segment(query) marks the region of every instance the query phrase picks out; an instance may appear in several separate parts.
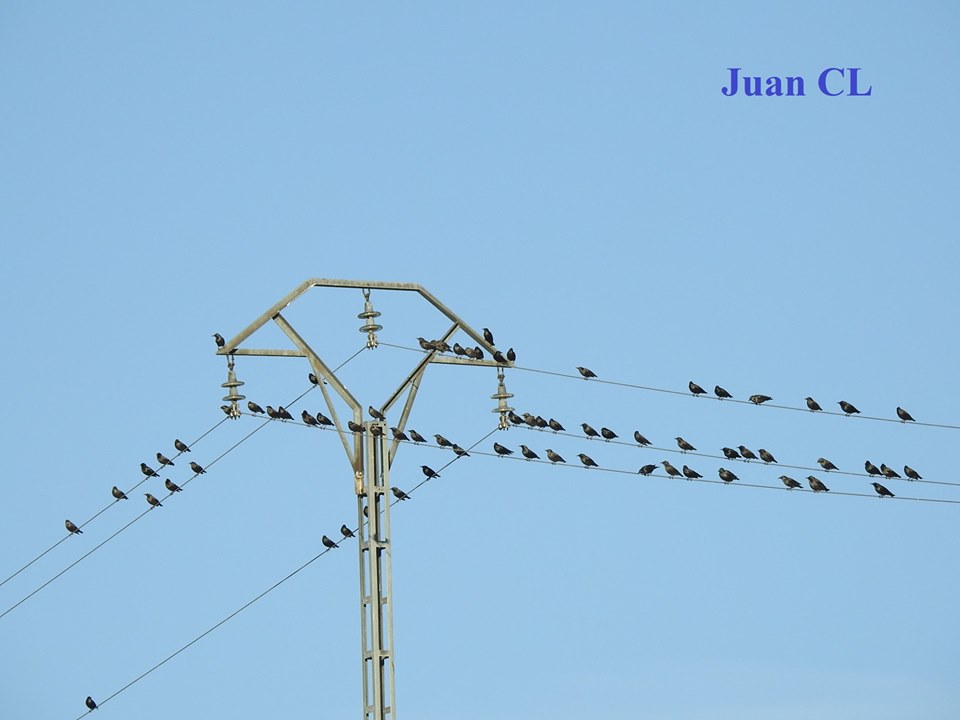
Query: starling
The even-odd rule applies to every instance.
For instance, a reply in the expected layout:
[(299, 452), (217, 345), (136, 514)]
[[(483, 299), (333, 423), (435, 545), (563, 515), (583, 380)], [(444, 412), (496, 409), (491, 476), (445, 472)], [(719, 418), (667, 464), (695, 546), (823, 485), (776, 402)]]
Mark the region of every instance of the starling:
[(266, 414), (272, 419), (280, 419), (280, 416), (276, 410), (269, 405), (266, 405)]
[(293, 420), (293, 418), (289, 412), (282, 406), (278, 406), (277, 411), (279, 417), (283, 420)]
[(820, 466), (826, 471), (837, 470), (837, 466), (829, 460), (825, 458), (821, 457), (817, 461)]
[(169, 479), (165, 479), (164, 484), (167, 490), (171, 492), (171, 493), (176, 492), (181, 492), (183, 489)]
[(451, 348), (448, 343), (442, 340), (433, 340), (432, 343), (435, 349), (442, 353), (451, 351)]
[(464, 449), (457, 444), (453, 444), (452, 449), (458, 457), (469, 457), (469, 453)]
[(352, 420), (348, 420), (348, 429), (353, 432), (358, 433), (363, 433), (363, 426), (357, 423)]
[(854, 406), (846, 401), (842, 400), (837, 402), (845, 414), (849, 416), (853, 414), (859, 414), (860, 411)]
[(324, 546), (329, 549), (337, 548), (340, 546), (332, 540), (327, 536), (323, 534), (321, 541)]
[(917, 471), (906, 465), (904, 467), (904, 472), (908, 479), (913, 480), (921, 480), (922, 478)]
[(533, 428), (537, 427), (536, 417), (530, 413), (523, 413), (522, 416), (524, 423)]
[(491, 346), (495, 345), (494, 339), (491, 331), (487, 328), (483, 328), (483, 336), (486, 342)]
[(548, 426), (555, 432), (563, 431), (565, 430), (564, 426), (553, 418), (548, 421)]
[(191, 460), (190, 466), (194, 473), (198, 475), (207, 473), (202, 466), (195, 462)]
[(149, 493), (144, 493), (147, 501), (151, 506), (156, 507), (162, 507), (162, 504), (156, 497)]
[(492, 445), (494, 450), (498, 456), (508, 456), (513, 454), (512, 450), (496, 442)]
[(651, 475), (656, 469), (656, 465), (652, 464), (648, 464), (641, 467), (638, 471), (638, 473), (647, 476)]
[(734, 473), (721, 467), (718, 471), (719, 476), (723, 482), (728, 483), (739, 479)]
[(526, 459), (530, 460), (535, 459), (539, 459), (539, 456), (535, 452), (531, 450), (525, 445), (521, 444), (520, 446), (521, 452)]
[(525, 420), (512, 411), (508, 411), (508, 419), (512, 424), (517, 425), (523, 424)]
[(383, 428), (378, 425), (372, 425), (370, 428), (371, 435), (375, 437), (383, 437)]
[(151, 468), (144, 463), (140, 463), (140, 468), (143, 474), (148, 477), (159, 477), (159, 475)]
[(422, 443), (426, 442), (425, 438), (416, 431), (412, 429), (409, 434), (414, 443)]
[(651, 444), (649, 440), (638, 431), (634, 431), (634, 438), (637, 443), (642, 446), (647, 446)]
[(661, 461), (664, 468), (668, 475), (678, 477), (681, 475), (681, 471), (677, 470), (669, 461)]
[(429, 479), (437, 478), (442, 477), (428, 466), (422, 464), (421, 469), (424, 475)]
[(537, 415), (535, 418), (536, 428), (541, 429), (548, 427), (548, 421), (541, 416)]
[(509, 362), (516, 362), (516, 353), (512, 347), (507, 350), (506, 357)]
[(113, 497), (117, 500), (123, 500), (128, 499), (124, 492), (117, 487), (118, 486), (113, 486), (111, 492)]
[(174, 466), (173, 462), (161, 453), (157, 451), (156, 455), (158, 462), (162, 465)]
[(306, 424), (310, 426), (318, 426), (318, 422), (316, 418), (307, 411), (303, 410), (301, 415), (302, 421)]
[(690, 468), (685, 464), (682, 469), (682, 472), (685, 477), (690, 480), (695, 479), (702, 478), (702, 476), (694, 470)]
[(565, 463), (564, 458), (557, 453), (552, 450), (548, 448), (546, 451), (547, 457), (552, 463)]
[(581, 426), (585, 435), (591, 438), (598, 437), (599, 433), (588, 424), (586, 423), (582, 423)]
[(450, 447), (454, 444), (447, 439), (441, 435), (435, 434), (434, 436), (437, 444), (442, 447)]
[(174, 445), (175, 449), (182, 453), (191, 452), (190, 448), (184, 443), (178, 439), (175, 439)]
[(426, 340), (422, 337), (418, 337), (417, 339), (420, 346), (423, 350), (428, 351), (432, 351), (436, 349), (432, 342)]
[(901, 421), (901, 422), (914, 421), (914, 419), (909, 412), (898, 406), (896, 409), (896, 412)]
[(347, 524), (343, 524), (340, 529), (340, 531), (344, 538), (350, 538), (354, 537), (354, 532), (345, 525)]
[(877, 482), (871, 482), (874, 488), (880, 498), (887, 497), (894, 497), (894, 495), (891, 491), (881, 484)]
[(390, 430), (395, 440), (404, 441), (410, 440), (409, 439), (406, 434), (397, 427), (391, 427)]
[(397, 487), (392, 487), (391, 491), (398, 500), (403, 501), (409, 499), (409, 495)]
[(321, 411), (316, 414), (316, 420), (320, 426), (332, 426), (334, 425), (333, 421), (325, 416)]
[(248, 401), (247, 406), (249, 411), (254, 414), (264, 414), (264, 409), (256, 403), (252, 401)]
[(695, 396), (705, 394), (706, 391), (700, 386), (693, 381), (689, 381), (688, 386), (691, 393)]
[(82, 534), (83, 532), (78, 526), (68, 519), (65, 519), (65, 526), (68, 531), (73, 534)]
[(319, 380), (317, 376), (312, 372), (308, 374), (308, 381), (314, 385), (319, 385)]
[(578, 456), (581, 462), (586, 468), (593, 467), (598, 467), (594, 460), (583, 453), (579, 453)]
[(577, 366), (576, 370), (577, 369), (584, 379), (595, 378), (597, 377), (595, 373), (589, 369), (584, 367)]
[(91, 711), (97, 709), (98, 707), (96, 703), (91, 696), (87, 696), (85, 703), (86, 707)]
[(716, 384), (714, 391), (715, 395), (720, 399), (725, 399), (732, 398), (732, 395), (726, 390), (722, 387)]
[(794, 479), (785, 475), (781, 475), (779, 478), (789, 490), (802, 487), (800, 483)]
[(218, 333), (214, 333), (213, 336), (215, 340), (217, 347), (221, 348), (225, 346), (225, 339)]
[(889, 467), (884, 464), (881, 464), (880, 469), (883, 476), (889, 479), (900, 479), (901, 477), (896, 471)]
[(220, 408), (224, 413), (225, 415), (230, 416), (231, 416), (232, 410), (232, 405), (228, 405), (224, 404), (226, 405), (221, 405)]
[(771, 400), (772, 397), (760, 394), (756, 394), (749, 397), (749, 401), (756, 405), (760, 405), (767, 401)]
[(468, 354), (466, 350), (458, 343), (454, 343), (453, 347), (453, 351), (455, 355), (460, 356), (464, 356)]
[(372, 418), (379, 421), (383, 421), (387, 418), (378, 410), (372, 406), (368, 406), (368, 412)]
[(507, 364), (507, 361), (505, 357), (499, 350), (495, 350), (492, 356), (496, 363), (503, 365)]
[(761, 460), (765, 463), (777, 463), (777, 461), (773, 455), (768, 451), (762, 448), (761, 447), (758, 451)]
[(603, 426), (600, 431), (603, 438), (608, 441), (617, 438), (617, 434), (613, 431)]
[(877, 476), (881, 475), (881, 471), (870, 461), (866, 460), (864, 464), (865, 471), (870, 475), (874, 475)]
[(822, 483), (823, 482), (811, 475), (812, 476), (806, 476), (810, 487), (815, 493), (824, 492), (829, 492), (829, 488)]
[(804, 399), (808, 408), (811, 412), (821, 411), (822, 409), (820, 405), (813, 398), (808, 396)]
[(737, 450), (727, 447), (723, 447), (722, 451), (725, 457), (732, 460), (736, 459), (740, 459), (740, 455)]
[(675, 439), (682, 452), (695, 451), (696, 449), (693, 445), (686, 441), (682, 437), (678, 436)]
[(757, 459), (757, 456), (749, 449), (742, 445), (739, 445), (738, 449), (743, 459), (748, 461), (752, 459)]
[(473, 358), (477, 360), (483, 360), (485, 356), (484, 355), (483, 350), (478, 346), (473, 347)]

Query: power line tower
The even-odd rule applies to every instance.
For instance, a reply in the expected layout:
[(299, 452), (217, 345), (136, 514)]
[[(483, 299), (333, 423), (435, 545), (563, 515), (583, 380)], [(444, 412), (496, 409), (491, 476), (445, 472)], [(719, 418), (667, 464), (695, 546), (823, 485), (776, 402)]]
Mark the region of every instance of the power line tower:
[[(374, 322), (381, 314), (374, 310), (370, 298), (371, 290), (412, 292), (418, 294), (453, 323), (439, 340), (430, 341), (426, 354), (377, 411), (383, 416), (407, 393), (396, 428), (404, 430), (426, 368), (431, 363), (441, 363), (496, 367), (498, 371), (497, 406), (501, 428), (507, 428), (508, 400), (512, 395), (505, 390), (503, 368), (513, 365), (508, 361), (488, 360), (476, 353), (470, 358), (450, 357), (443, 354), (448, 340), (461, 330), (493, 357), (496, 348), (424, 288), (418, 284), (324, 279), (311, 279), (302, 283), (219, 349), (217, 353), (228, 357), (228, 381), (222, 385), (227, 388), (228, 416), (237, 418), (241, 416), (239, 387), (244, 384), (237, 380), (234, 368), (234, 356), (304, 357), (309, 361), (352, 468), (354, 491), (357, 497), (363, 702), (363, 720), (396, 720), (394, 671), (389, 470), (401, 441), (387, 438), (387, 421), (377, 419), (364, 421), (363, 408), (330, 367), (307, 343), (282, 314), (289, 305), (315, 287), (362, 289), (365, 309), (357, 317), (365, 322), (359, 331), (367, 335), (367, 349), (378, 346), (377, 332), (383, 328)], [(246, 348), (244, 342), (272, 320), (293, 343), (293, 348), (278, 349)], [(346, 425), (342, 423), (327, 384), (346, 405), (351, 418)]]

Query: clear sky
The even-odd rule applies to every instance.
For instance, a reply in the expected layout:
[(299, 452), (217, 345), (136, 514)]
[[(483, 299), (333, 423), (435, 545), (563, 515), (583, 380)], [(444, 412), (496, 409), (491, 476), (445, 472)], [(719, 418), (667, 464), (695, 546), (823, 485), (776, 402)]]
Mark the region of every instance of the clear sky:
[[(809, 394), (831, 412), (848, 399), (866, 415), (891, 419), (898, 404), (926, 423), (957, 426), (957, 205), (959, 12), (954, 3), (386, 3), (7, 3), (0, 4), (0, 297), (7, 312), (2, 371), (5, 409), (0, 581), (64, 537), (64, 518), (82, 523), (112, 502), (110, 486), (132, 489), (143, 477), (137, 467), (182, 438), (210, 470), (0, 619), (0, 718), (78, 718), (88, 694), (103, 701), (322, 550), (320, 537), (356, 520), (352, 475), (336, 435), (275, 422), (216, 461), (259, 423), (248, 416), (218, 426), (225, 371), (210, 334), (234, 335), (308, 277), (420, 282), (474, 327), (489, 327), (525, 368), (569, 374), (583, 364), (605, 380), (682, 392), (690, 380), (798, 408)], [(866, 459), (954, 484), (957, 430), (713, 401), (515, 369), (506, 375), (514, 408), (561, 420), (570, 436), (514, 428), (483, 441), (565, 455), (590, 454), (602, 471), (474, 455), (450, 466), (392, 513), (398, 718), (579, 720), (585, 717), (838, 720), (960, 717), (957, 547), (960, 505), (900, 498), (960, 500), (960, 486), (884, 481), (898, 498), (877, 500), (866, 477), (675, 454), (677, 435), (712, 457), (724, 446), (767, 447), (783, 465), (810, 467), (826, 456), (844, 471), (861, 472)], [(349, 541), (102, 706), (97, 717), (358, 718), (361, 691), (356, 546)], [(381, 404), (417, 360), (416, 336), (439, 337), (448, 324), (413, 297), (374, 293), (384, 345), (349, 362), (341, 376), (362, 404)], [(494, 370), (430, 366), (408, 426), (470, 446), (494, 428)], [(0, 588), (1, 614), (147, 509), (142, 493), (167, 494), (152, 478)], [(359, 291), (315, 291), (290, 308), (289, 319), (332, 365), (361, 349)], [(239, 358), (243, 394), (265, 406), (289, 403), (309, 387), (305, 360)], [(804, 77), (805, 97), (724, 97), (730, 66), (746, 75)], [(407, 489), (454, 457), (448, 450), (401, 446), (391, 480)], [(666, 460), (715, 480), (722, 465), (741, 478), (731, 486), (636, 475), (639, 466)], [(861, 97), (821, 95), (816, 77), (826, 68), (860, 68)], [(825, 480), (832, 494), (764, 490), (782, 473)], [(580, 437), (579, 423), (611, 427), (629, 444), (603, 444)], [(315, 390), (290, 409), (327, 412)], [(163, 477), (189, 481), (185, 457)], [(629, 446), (638, 429), (659, 449)], [(279, 342), (274, 328), (252, 346)]]

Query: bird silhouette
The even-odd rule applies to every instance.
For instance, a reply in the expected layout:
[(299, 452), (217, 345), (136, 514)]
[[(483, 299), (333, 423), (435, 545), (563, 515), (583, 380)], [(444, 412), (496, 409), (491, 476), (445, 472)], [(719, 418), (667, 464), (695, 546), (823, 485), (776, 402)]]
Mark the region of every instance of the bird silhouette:
[(215, 340), (216, 344), (218, 348), (223, 348), (225, 345), (225, 339), (218, 333), (214, 333), (213, 336)]
[(492, 355), (493, 358), (496, 363), (503, 365), (507, 364), (507, 360), (503, 353), (498, 350), (495, 350)]
[(469, 453), (464, 449), (457, 444), (453, 444), (452, 447), (453, 452), (459, 457), (469, 457)]
[(691, 380), (688, 384), (688, 387), (691, 393), (695, 396), (707, 393), (703, 388), (696, 383)]
[(758, 451), (761, 460), (765, 463), (777, 463), (777, 461), (773, 455), (768, 451), (762, 448), (761, 447)]
[(277, 411), (279, 417), (283, 420), (293, 420), (292, 415), (282, 406), (278, 406)]
[(66, 529), (72, 534), (83, 534), (83, 531), (69, 519), (65, 519), (65, 525)]
[(548, 426), (555, 432), (564, 431), (565, 429), (563, 425), (554, 419), (552, 417), (548, 422)]
[(591, 438), (598, 437), (599, 433), (588, 424), (584, 422), (581, 426), (586, 436)]
[(391, 427), (390, 430), (395, 440), (404, 441), (410, 440), (404, 432), (400, 430), (396, 427)]
[(638, 431), (634, 431), (634, 438), (637, 443), (642, 446), (647, 446), (651, 444), (649, 440)]
[(144, 463), (141, 463), (140, 466), (141, 471), (145, 476), (150, 477), (159, 477), (155, 470), (151, 468)]
[(887, 497), (895, 497), (891, 491), (881, 484), (877, 482), (871, 482), (874, 488), (880, 498)]
[(184, 443), (178, 439), (175, 439), (174, 444), (175, 449), (182, 453), (191, 452), (190, 448)]
[(702, 476), (694, 470), (690, 468), (686, 465), (683, 465), (682, 472), (685, 477), (690, 480), (695, 479), (702, 478)]
[(889, 479), (900, 479), (901, 477), (896, 471), (889, 467), (884, 464), (881, 464), (880, 469), (883, 476)]
[(426, 442), (426, 439), (416, 431), (411, 429), (409, 432), (410, 437), (414, 443), (422, 443)]
[(114, 484), (111, 491), (113, 497), (117, 500), (123, 500), (128, 499), (125, 493), (121, 490)]
[(537, 415), (535, 418), (536, 427), (539, 429), (543, 429), (549, 426), (548, 421), (541, 416)]
[(760, 405), (767, 401), (772, 400), (772, 397), (760, 394), (754, 394), (749, 397), (749, 401), (756, 405)]
[(329, 549), (337, 548), (340, 546), (326, 535), (322, 535), (321, 541), (324, 546)]
[(516, 425), (520, 425), (524, 423), (524, 420), (513, 411), (508, 411), (508, 419), (512, 424)]
[(516, 362), (516, 353), (512, 347), (507, 350), (506, 357), (509, 362)]
[(921, 480), (922, 478), (917, 471), (910, 467), (906, 465), (904, 467), (904, 474), (911, 480)]
[(97, 709), (98, 707), (97, 703), (93, 700), (91, 696), (87, 696), (85, 703), (86, 707), (91, 711)]
[(399, 500), (403, 501), (409, 499), (409, 495), (399, 488), (397, 487), (392, 487), (391, 491), (395, 497)]
[(264, 414), (264, 409), (256, 403), (252, 401), (248, 401), (247, 406), (249, 411), (254, 414)]
[(496, 442), (493, 445), (493, 449), (498, 456), (507, 456), (512, 455), (514, 451)]
[(454, 354), (458, 356), (465, 356), (469, 354), (460, 344), (455, 342), (453, 346), (452, 346)]
[(812, 476), (806, 476), (810, 487), (815, 493), (822, 492), (829, 492), (829, 488), (821, 481), (815, 477), (811, 475)]
[(739, 479), (734, 473), (721, 467), (718, 471), (718, 474), (722, 481), (726, 483), (729, 483)]
[(901, 421), (901, 422), (914, 421), (914, 419), (909, 412), (898, 406), (896, 409), (896, 412)]
[(846, 415), (859, 414), (860, 411), (857, 408), (847, 401), (842, 400), (837, 402), (838, 404)]
[(205, 469), (197, 463), (191, 460), (190, 465), (193, 472), (198, 475), (206, 473)]
[(681, 471), (677, 470), (669, 461), (663, 461), (661, 462), (667, 474), (671, 476), (677, 477), (681, 476)]
[(881, 475), (881, 471), (870, 461), (866, 460), (864, 464), (865, 471), (870, 475), (874, 475), (877, 476)]
[(718, 399), (725, 399), (732, 398), (732, 396), (727, 390), (717, 384), (714, 389), (714, 392)]
[(565, 463), (564, 458), (554, 451), (548, 448), (546, 451), (547, 457), (552, 463)]
[(435, 434), (434, 437), (438, 446), (442, 447), (450, 447), (454, 444), (440, 434)]
[(825, 471), (838, 470), (837, 466), (829, 460), (822, 457), (817, 460), (818, 463)]
[(383, 421), (387, 418), (378, 410), (372, 406), (368, 406), (368, 412), (370, 416), (374, 419), (379, 421)]
[(820, 405), (813, 398), (808, 396), (804, 399), (808, 408), (811, 412), (821, 411), (822, 409)]
[(600, 432), (602, 437), (607, 441), (617, 438), (617, 434), (613, 431), (605, 427), (602, 427)]
[(779, 478), (789, 490), (802, 487), (801, 483), (790, 477), (782, 474)]
[(491, 346), (495, 344), (492, 332), (487, 328), (483, 328), (483, 336), (486, 342)]
[(301, 414), (301, 418), (303, 422), (307, 425), (312, 426), (318, 426), (318, 422), (315, 417), (305, 410), (303, 410)]
[(268, 405), (266, 407), (266, 414), (272, 419), (281, 419), (279, 414), (272, 406)]
[(681, 452), (693, 451), (697, 450), (693, 445), (678, 435), (675, 439), (677, 444), (681, 450)]
[(521, 444), (520, 446), (521, 452), (524, 457), (529, 460), (535, 459), (539, 459), (539, 456), (525, 445)]
[(441, 477), (440, 475), (428, 466), (424, 465), (421, 465), (421, 469), (424, 475), (429, 479), (437, 478)]
[(737, 450), (729, 447), (723, 447), (722, 452), (726, 458), (733, 460), (740, 459), (740, 455)]
[(324, 415), (321, 411), (316, 414), (316, 419), (319, 426), (324, 427), (329, 426), (333, 426), (334, 424), (332, 420)]
[(748, 461), (752, 459), (757, 459), (757, 455), (743, 445), (739, 445), (738, 449), (743, 459)]
[(473, 359), (479, 360), (483, 360), (485, 356), (483, 350), (478, 346), (474, 346), (472, 354)]
[(653, 473), (656, 469), (656, 465), (652, 464), (648, 464), (641, 467), (638, 471), (639, 474), (646, 476), (648, 476)]
[(169, 479), (165, 479), (164, 484), (167, 490), (171, 492), (171, 493), (176, 492), (181, 492), (183, 489)]
[(156, 507), (162, 507), (162, 504), (156, 497), (149, 493), (144, 493), (147, 501), (151, 506)]
[(350, 431), (357, 433), (362, 433), (364, 429), (362, 425), (357, 423), (352, 420), (348, 420), (347, 424)]
[(308, 381), (314, 385), (319, 385), (319, 380), (316, 374), (312, 372), (311, 371), (308, 375)]
[(351, 538), (355, 536), (353, 531), (346, 526), (346, 524), (342, 524), (340, 530), (340, 531), (344, 538)]
[(577, 366), (576, 370), (577, 369), (584, 379), (595, 378), (597, 377), (595, 373), (589, 369), (584, 367)]
[(598, 467), (597, 463), (591, 458), (585, 454), (579, 452), (578, 456), (582, 464), (587, 468), (594, 467)]
[(174, 466), (174, 463), (168, 458), (161, 453), (157, 451), (156, 456), (158, 461), (161, 465)]

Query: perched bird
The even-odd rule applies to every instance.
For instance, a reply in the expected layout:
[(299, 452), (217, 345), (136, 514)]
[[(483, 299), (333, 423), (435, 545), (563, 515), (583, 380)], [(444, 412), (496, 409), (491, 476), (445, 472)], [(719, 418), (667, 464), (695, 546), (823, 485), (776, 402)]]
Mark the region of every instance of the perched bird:
[(158, 451), (156, 455), (158, 462), (162, 465), (174, 466), (174, 464), (171, 460)]
[(905, 464), (904, 469), (905, 476), (911, 480), (921, 480), (922, 478), (917, 471), (906, 465)]
[(616, 438), (619, 436), (615, 432), (605, 427), (602, 427), (600, 432), (603, 438), (608, 441)]
[(426, 442), (425, 438), (416, 431), (411, 429), (409, 432), (410, 437), (414, 443), (422, 443)]
[(350, 431), (357, 433), (362, 433), (364, 429), (362, 425), (357, 423), (352, 420), (348, 420), (347, 424)]
[(535, 418), (536, 427), (539, 429), (543, 429), (549, 426), (548, 421), (541, 416), (537, 415)]
[(277, 411), (279, 417), (283, 420), (293, 420), (292, 415), (282, 406), (278, 406)]
[(190, 448), (184, 443), (178, 439), (175, 439), (174, 445), (175, 449), (182, 453), (187, 452), (191, 452)]
[(891, 491), (881, 484), (877, 482), (871, 482), (874, 488), (880, 498), (887, 497), (895, 497)]
[(525, 445), (521, 444), (520, 446), (521, 452), (526, 459), (530, 460), (535, 459), (539, 459), (539, 456)]
[(536, 417), (530, 413), (524, 412), (522, 416), (524, 423), (533, 428), (537, 427), (537, 421)]
[(156, 497), (149, 493), (144, 493), (147, 501), (151, 506), (158, 507), (162, 507), (162, 504)]
[(789, 490), (802, 487), (800, 483), (794, 479), (785, 475), (781, 475), (779, 478)]
[(442, 353), (451, 351), (451, 348), (447, 342), (442, 340), (433, 340), (432, 343), (435, 349)]
[(435, 434), (434, 436), (437, 444), (442, 447), (450, 447), (454, 444), (440, 434)]
[(656, 465), (652, 464), (648, 464), (641, 467), (638, 471), (638, 473), (643, 475), (648, 476), (653, 473), (656, 469)]
[(547, 457), (552, 463), (565, 463), (564, 458), (554, 451), (548, 448), (546, 451)]
[(733, 460), (736, 459), (740, 459), (740, 455), (737, 450), (727, 447), (723, 447), (722, 452), (726, 458)]
[(525, 420), (512, 411), (508, 411), (508, 419), (512, 424), (517, 425), (523, 424)]
[(308, 381), (315, 385), (319, 385), (319, 380), (315, 373), (312, 372), (308, 374)]
[(391, 491), (395, 497), (399, 500), (403, 501), (409, 499), (409, 495), (403, 491), (399, 488), (395, 486), (391, 488)]
[(637, 443), (642, 446), (647, 446), (651, 444), (649, 440), (638, 431), (634, 431), (634, 438)]
[(822, 457), (817, 460), (818, 463), (825, 471), (836, 470), (838, 469), (836, 465), (829, 460)]
[(169, 479), (165, 479), (164, 484), (167, 490), (171, 492), (181, 492), (183, 489)]
[(678, 445), (682, 452), (695, 451), (696, 449), (693, 445), (678, 435), (675, 439)]
[(332, 420), (324, 415), (322, 412), (318, 412), (315, 416), (319, 426), (333, 426), (334, 424)]
[(749, 401), (756, 405), (760, 405), (767, 401), (771, 400), (772, 397), (760, 394), (756, 394), (749, 397)]
[(213, 336), (215, 340), (217, 347), (221, 348), (225, 346), (225, 339), (218, 333), (214, 333)]
[(65, 525), (66, 529), (72, 534), (83, 534), (83, 531), (69, 519), (65, 519)]
[(387, 418), (378, 410), (371, 405), (368, 408), (368, 412), (372, 418), (379, 421), (383, 421)]
[(264, 414), (264, 409), (256, 403), (252, 401), (248, 401), (247, 406), (249, 411), (254, 414)]
[(266, 407), (266, 414), (272, 419), (281, 419), (279, 414), (272, 406), (268, 405)]
[(306, 424), (310, 426), (318, 426), (318, 422), (316, 418), (307, 411), (303, 410), (301, 415), (302, 421)]
[(496, 442), (492, 445), (494, 450), (498, 456), (507, 456), (512, 455), (514, 451)]
[(512, 347), (507, 350), (506, 357), (509, 362), (516, 362), (516, 353)]
[(757, 459), (757, 456), (749, 449), (742, 445), (739, 445), (738, 449), (743, 459), (748, 461), (752, 459)]
[(453, 351), (455, 355), (460, 356), (464, 356), (468, 354), (466, 350), (458, 343), (455, 342), (453, 346)]
[(858, 414), (860, 412), (857, 408), (847, 401), (842, 400), (838, 402), (843, 412), (847, 415)]
[(417, 339), (420, 346), (423, 350), (428, 351), (432, 351), (436, 349), (432, 342), (426, 340), (422, 337), (418, 337)]
[(87, 696), (85, 703), (86, 707), (91, 711), (97, 709), (98, 707), (96, 703), (91, 696)]
[(202, 466), (195, 462), (191, 460), (190, 466), (194, 473), (199, 475), (201, 474), (205, 474), (206, 472)]
[(582, 423), (581, 426), (586, 436), (591, 438), (598, 437), (599, 433), (588, 424), (586, 423)]
[(421, 469), (424, 475), (429, 479), (437, 478), (442, 477), (428, 466), (422, 464)]
[(718, 474), (722, 481), (726, 483), (729, 483), (739, 479), (734, 473), (721, 467), (718, 471)]
[(452, 449), (458, 457), (469, 457), (469, 453), (464, 449), (457, 444), (453, 444)]
[(822, 409), (820, 405), (813, 398), (808, 396), (804, 399), (808, 408), (811, 412), (821, 411)]
[(690, 480), (695, 479), (702, 478), (702, 476), (694, 470), (690, 468), (685, 464), (682, 469), (682, 472), (685, 477)]
[(703, 388), (693, 381), (689, 381), (688, 386), (691, 393), (695, 396), (707, 393)]
[(472, 357), (477, 360), (483, 360), (485, 356), (483, 350), (478, 346), (474, 346)]
[(594, 378), (597, 377), (595, 373), (589, 369), (584, 367), (577, 366), (576, 370), (577, 369), (584, 379)]
[(383, 436), (383, 428), (378, 425), (372, 425), (370, 428), (371, 435), (375, 437), (379, 437)]
[(327, 536), (323, 534), (321, 541), (324, 546), (329, 549), (337, 548), (340, 546), (332, 540)]
[(883, 476), (889, 479), (900, 479), (901, 477), (896, 471), (889, 467), (884, 464), (881, 464), (880, 469)]
[(578, 456), (581, 462), (586, 468), (593, 467), (598, 467), (594, 460), (588, 456), (582, 453), (579, 453)]
[(716, 384), (714, 391), (715, 395), (720, 399), (725, 399), (732, 398), (732, 395), (726, 390), (722, 387)]
[(159, 477), (159, 475), (151, 468), (144, 463), (141, 463), (140, 466), (141, 471), (145, 476), (150, 477)]
[(865, 471), (870, 475), (874, 475), (877, 476), (881, 475), (881, 471), (870, 461), (866, 460), (864, 464)]
[(492, 356), (495, 362), (502, 365), (508, 364), (506, 358), (499, 350), (495, 350)]
[(491, 345), (495, 345), (495, 344), (492, 332), (487, 328), (483, 328), (483, 336), (486, 342)]
[(765, 463), (777, 463), (777, 461), (773, 455), (768, 451), (762, 448), (761, 447), (758, 451), (761, 460)]
[(390, 430), (395, 440), (404, 441), (410, 440), (404, 432), (400, 430), (396, 427), (391, 427)]
[(552, 417), (548, 422), (548, 426), (555, 432), (564, 431), (565, 429), (563, 425), (554, 419)]
[(113, 497), (117, 500), (124, 500), (128, 499), (125, 493), (121, 490), (114, 484), (111, 491)]
[(812, 475), (807, 477), (810, 488), (815, 492), (829, 492), (829, 488), (821, 481)]
[(667, 474), (671, 476), (677, 477), (681, 476), (681, 471), (677, 470), (669, 461), (663, 461), (661, 462)]
[(227, 416), (230, 416), (232, 412), (232, 408), (231, 405), (228, 405), (224, 404), (226, 405), (221, 405), (220, 408)]
[(896, 412), (902, 423), (903, 422), (910, 421), (914, 421), (914, 419), (909, 412), (898, 406), (896, 409)]
[(351, 538), (355, 536), (353, 531), (346, 526), (346, 524), (342, 524), (340, 530), (340, 531), (344, 538)]

